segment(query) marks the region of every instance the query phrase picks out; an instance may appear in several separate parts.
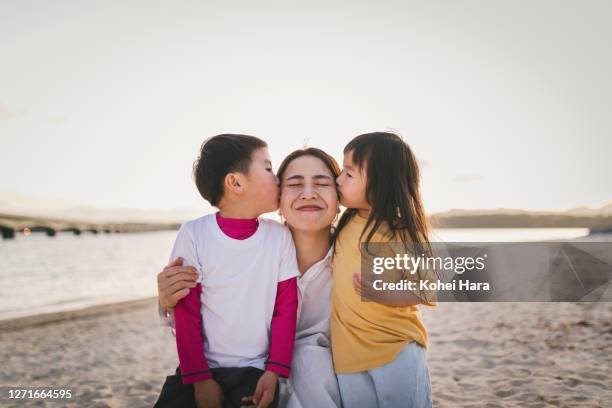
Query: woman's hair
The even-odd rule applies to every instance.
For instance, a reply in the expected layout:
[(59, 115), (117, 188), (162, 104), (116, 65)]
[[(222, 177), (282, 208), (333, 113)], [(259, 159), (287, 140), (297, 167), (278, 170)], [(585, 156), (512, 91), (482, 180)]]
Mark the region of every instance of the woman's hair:
[(334, 185), (336, 179), (340, 173), (340, 169), (336, 160), (331, 156), (322, 150), (314, 147), (310, 147), (308, 148), (295, 150), (287, 156), (285, 158), (278, 168), (277, 175), (282, 187), (282, 180), (287, 168), (292, 161), (303, 156), (311, 156), (320, 159), (332, 174)]
[[(376, 132), (359, 135), (349, 142), (344, 149), (344, 153), (352, 152), (352, 160), (366, 176), (366, 199), (372, 208), (362, 235), (371, 225), (372, 227), (365, 240), (366, 251), (368, 251), (370, 241), (383, 223), (388, 225), (390, 234), (399, 236), (406, 250), (412, 247), (416, 253), (431, 253), (431, 247), (429, 243), (429, 226), (425, 215), (419, 188), (420, 173), (417, 161), (409, 146), (397, 134), (385, 132)], [(333, 238), (335, 242), (341, 231), (357, 213), (358, 209), (347, 209), (340, 219)]]
[(251, 155), (256, 150), (267, 146), (266, 142), (254, 136), (235, 134), (221, 134), (205, 140), (201, 147), (200, 155), (193, 164), (193, 174), (197, 188), (203, 198), (213, 206), (217, 206), (224, 194), (223, 186), (225, 177), (228, 173), (235, 172), (247, 174), (252, 160)]

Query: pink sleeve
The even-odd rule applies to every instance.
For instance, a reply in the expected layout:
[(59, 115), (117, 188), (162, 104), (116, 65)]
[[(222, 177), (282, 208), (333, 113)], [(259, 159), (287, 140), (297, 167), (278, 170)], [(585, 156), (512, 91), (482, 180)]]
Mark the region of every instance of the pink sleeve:
[(174, 312), (176, 339), (176, 343), (180, 366), (180, 371), (182, 378), (182, 383), (187, 384), (197, 382), (213, 378), (204, 355), (204, 345), (200, 295), (201, 291), (201, 284), (197, 284), (197, 286), (191, 289), (188, 295), (176, 304)]
[(293, 351), (295, 341), (298, 299), (297, 298), (297, 278), (295, 277), (278, 283), (274, 311), (271, 323), (271, 338), (268, 359), (266, 362), (266, 370), (274, 372), (283, 377), (288, 378), (290, 374)]

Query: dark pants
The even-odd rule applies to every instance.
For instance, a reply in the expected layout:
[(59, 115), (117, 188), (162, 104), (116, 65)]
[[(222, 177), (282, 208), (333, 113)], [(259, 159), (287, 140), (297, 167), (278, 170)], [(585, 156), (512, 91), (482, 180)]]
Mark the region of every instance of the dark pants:
[[(211, 369), (212, 377), (220, 386), (224, 394), (223, 408), (239, 408), (242, 404), (241, 399), (246, 396), (250, 396), (254, 395), (258, 380), (263, 375), (264, 371), (253, 367), (241, 367), (239, 368), (217, 368)], [(178, 367), (176, 375), (168, 376), (163, 386), (158, 400), (153, 408), (191, 408), (196, 407), (195, 401), (193, 384), (183, 384)], [(278, 404), (279, 392), (278, 382), (274, 397), (269, 407), (276, 408)]]

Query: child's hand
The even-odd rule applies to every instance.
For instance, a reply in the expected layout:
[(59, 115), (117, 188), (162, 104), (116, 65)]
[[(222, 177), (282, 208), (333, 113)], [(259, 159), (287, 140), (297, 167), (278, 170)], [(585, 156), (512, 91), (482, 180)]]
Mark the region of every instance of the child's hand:
[(216, 381), (213, 378), (206, 380), (194, 383), (194, 387), (195, 399), (197, 408), (221, 408), (224, 397), (222, 389)]
[(254, 396), (242, 397), (242, 403), (244, 407), (248, 407), (265, 408), (273, 401), (278, 381), (278, 374), (270, 371), (265, 371), (258, 381)]

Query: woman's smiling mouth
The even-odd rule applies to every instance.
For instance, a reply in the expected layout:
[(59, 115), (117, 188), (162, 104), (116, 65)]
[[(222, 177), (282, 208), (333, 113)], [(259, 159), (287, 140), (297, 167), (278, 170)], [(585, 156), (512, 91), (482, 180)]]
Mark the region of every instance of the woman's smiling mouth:
[(317, 211), (322, 210), (322, 207), (315, 205), (307, 205), (296, 208), (299, 211)]

